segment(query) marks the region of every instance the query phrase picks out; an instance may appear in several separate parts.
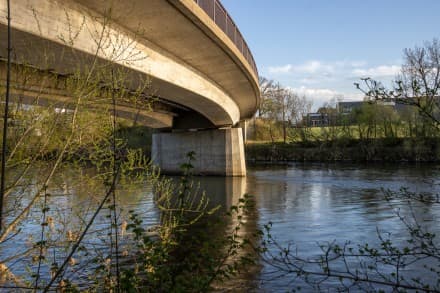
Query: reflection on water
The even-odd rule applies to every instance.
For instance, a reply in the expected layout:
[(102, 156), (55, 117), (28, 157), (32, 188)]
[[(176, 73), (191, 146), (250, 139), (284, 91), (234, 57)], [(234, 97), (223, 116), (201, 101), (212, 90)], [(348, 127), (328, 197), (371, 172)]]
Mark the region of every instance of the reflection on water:
[(221, 206), (224, 211), (228, 211), (232, 205), (237, 205), (240, 198), (246, 193), (247, 183), (246, 178), (242, 177), (194, 177), (193, 179), (196, 184), (199, 184), (201, 190), (205, 191), (206, 195), (208, 196), (210, 208), (211, 207)]
[[(349, 239), (355, 243), (369, 243), (373, 245), (378, 243), (377, 229), (392, 233), (392, 237), (398, 242), (404, 242), (407, 238), (407, 230), (400, 220), (396, 217), (395, 210), (384, 201), (381, 189), (399, 190), (403, 185), (413, 191), (439, 193), (440, 170), (438, 166), (388, 165), (374, 165), (364, 166), (345, 164), (298, 164), (290, 166), (249, 168), (247, 178), (235, 177), (194, 177), (196, 184), (200, 184), (200, 190), (205, 190), (210, 207), (221, 205), (224, 212), (237, 203), (245, 192), (254, 195), (256, 203), (255, 211), (245, 219), (243, 234), (252, 234), (257, 228), (271, 221), (273, 225), (272, 235), (280, 242), (286, 244), (293, 241), (298, 245), (299, 253), (306, 258), (321, 253), (317, 244), (335, 240), (342, 243)], [(67, 229), (67, 224), (79, 227), (84, 227), (84, 220), (77, 216), (85, 213), (85, 218), (89, 218), (103, 195), (102, 188), (90, 189), (90, 184), (81, 183), (91, 179), (92, 170), (76, 170), (70, 172), (59, 172), (50, 191), (49, 204), (63, 223), (57, 223), (56, 229)], [(141, 215), (146, 226), (152, 226), (158, 223), (160, 213), (154, 204), (153, 193), (149, 184), (145, 182), (133, 185), (125, 184), (118, 185), (118, 195), (119, 205), (123, 210), (120, 217), (121, 222), (127, 219), (127, 211), (134, 210)], [(244, 288), (254, 281), (259, 282), (260, 291), (284, 291), (289, 284), (290, 277), (270, 281), (268, 272), (272, 269), (264, 264), (261, 269), (250, 270), (251, 274), (242, 276), (232, 285)], [(399, 206), (402, 216), (409, 216), (414, 212), (421, 223), (435, 232), (440, 232), (440, 227), (435, 224), (440, 215), (439, 206), (427, 205), (415, 205), (413, 210), (402, 202)], [(28, 237), (24, 238), (19, 235), (15, 239), (4, 244), (0, 252), (0, 260), (20, 251), (24, 251), (33, 243)], [(37, 208), (30, 213), (29, 220), (21, 227), (27, 234), (34, 234), (33, 239), (38, 239), (39, 226), (41, 214)], [(108, 214), (104, 211), (98, 218), (86, 242), (97, 244), (99, 237), (99, 231), (108, 226)], [(24, 259), (10, 264), (14, 274), (25, 274), (26, 267), (31, 265)], [(211, 233), (228, 234), (227, 225), (221, 229)], [(108, 243), (101, 243), (104, 247)]]
[[(64, 168), (55, 174), (48, 189), (40, 194), (25, 220), (16, 228), (16, 233), (12, 233), (13, 237), (1, 244), (0, 255), (0, 262), (10, 258), (15, 255), (24, 254), (6, 262), (10, 271), (21, 279), (20, 284), (32, 279), (31, 275), (36, 271), (38, 250), (27, 253), (35, 244), (41, 240), (41, 234), (43, 217), (42, 213), (45, 194), (48, 208), (46, 215), (47, 227), (45, 228), (44, 239), (48, 244), (49, 248), (45, 250), (46, 259), (41, 269), (41, 280), (49, 280), (51, 263), (61, 264), (68, 253), (73, 242), (83, 230), (102, 200), (108, 188), (104, 186), (102, 178), (96, 178), (96, 170), (91, 168), (85, 169), (69, 166), (69, 168)], [(128, 221), (128, 210), (135, 210), (143, 215), (143, 221), (148, 227), (157, 224), (159, 212), (153, 203), (150, 183), (143, 182), (138, 184), (130, 185), (122, 183), (116, 187), (119, 200), (119, 205), (122, 209), (119, 222)], [(111, 227), (109, 219), (110, 211), (108, 202), (98, 215), (85, 237), (83, 242), (89, 253), (95, 255), (106, 255), (109, 246), (108, 233)], [(10, 223), (33, 197), (47, 174), (47, 170), (44, 166), (29, 173), (23, 193), (17, 193), (19, 200), (19, 208), (11, 208), (17, 204), (17, 197), (10, 196), (6, 204), (10, 210), (18, 210), (9, 214), (5, 222)], [(71, 266), (64, 275), (66, 279), (88, 281), (88, 275), (89, 271), (87, 267), (79, 271)], [(84, 252), (78, 252), (75, 256), (77, 260), (92, 258)], [(10, 177), (16, 175), (12, 173)]]
[[(440, 227), (434, 224), (440, 215), (439, 207), (425, 204), (414, 204), (412, 209), (404, 202), (390, 206), (384, 199), (383, 189), (398, 191), (402, 186), (416, 192), (438, 193), (440, 189), (440, 170), (439, 166), (387, 165), (316, 164), (309, 163), (285, 166), (254, 167), (249, 169), (245, 181), (241, 178), (201, 178), (201, 184), (208, 194), (213, 195), (213, 202), (220, 203), (227, 198), (226, 206), (230, 201), (234, 202), (242, 193), (246, 192), (255, 196), (256, 210), (253, 215), (255, 223), (246, 226), (249, 230), (261, 227), (269, 222), (274, 223), (271, 233), (281, 244), (296, 243), (301, 257), (314, 257), (322, 252), (318, 244), (336, 241), (343, 244), (348, 240), (353, 243), (379, 245), (378, 231), (390, 233), (395, 244), (405, 244), (408, 237), (407, 228), (395, 214), (398, 207), (401, 215), (408, 218), (414, 212), (420, 222), (434, 232), (440, 232)], [(259, 283), (259, 291), (283, 291), (295, 285), (305, 285), (298, 281), (293, 285), (291, 275), (271, 280), (272, 267), (262, 263), (262, 268), (254, 271), (253, 279)], [(416, 272), (409, 271), (412, 276), (417, 276)], [(231, 201), (230, 195), (235, 196)]]
[[(317, 243), (327, 243), (335, 240), (342, 244), (349, 240), (354, 243), (375, 245), (379, 243), (377, 230), (391, 233), (394, 242), (404, 244), (408, 237), (408, 232), (405, 226), (396, 215), (395, 207), (398, 207), (402, 216), (410, 218), (413, 211), (421, 223), (434, 232), (440, 232), (440, 227), (435, 224), (440, 215), (440, 210), (438, 206), (419, 204), (414, 204), (412, 210), (404, 201), (392, 207), (384, 199), (382, 189), (399, 190), (403, 185), (413, 191), (439, 193), (439, 179), (440, 169), (436, 166), (386, 165), (376, 165), (364, 166), (345, 164), (312, 164), (308, 163), (282, 167), (266, 167), (254, 168), (248, 175), (248, 192), (256, 196), (257, 208), (259, 215), (259, 226), (272, 220), (273, 224), (272, 235), (283, 244), (293, 242), (298, 245), (298, 252), (303, 257), (312, 257), (322, 253)], [(278, 290), (291, 286), (289, 277), (262, 283), (262, 289)], [(265, 265), (259, 278), (268, 281), (271, 268)]]
[[(46, 216), (54, 219), (46, 231), (45, 240), (58, 241), (59, 245), (66, 245), (66, 235), (77, 235), (82, 231), (103, 198), (108, 187), (104, 187), (102, 179), (97, 178), (94, 169), (65, 168), (56, 175), (47, 191), (47, 204), (50, 208)], [(117, 185), (118, 208), (120, 208), (119, 223), (129, 222), (129, 211), (133, 211), (139, 215), (147, 229), (156, 225), (160, 222), (160, 212), (154, 203), (154, 194), (151, 184), (145, 180), (134, 184), (128, 184), (126, 179)], [(209, 202), (209, 208), (221, 206), (218, 213), (224, 213), (233, 205), (237, 205), (239, 200), (246, 191), (246, 178), (238, 178), (193, 177), (195, 189), (205, 192)], [(0, 261), (7, 259), (11, 256), (26, 252), (41, 238), (42, 205), (43, 195), (30, 212), (27, 218), (19, 228), (19, 232), (10, 240), (2, 243), (0, 251)], [(109, 216), (111, 211), (107, 206), (101, 211), (84, 239), (83, 243), (97, 255), (106, 255), (109, 245), (108, 235), (110, 227)], [(25, 255), (19, 258), (14, 258), (7, 263), (11, 271), (16, 275), (28, 280), (32, 279), (31, 272), (36, 270), (36, 262), (32, 260), (32, 255)], [(30, 185), (23, 193), (20, 199), (22, 207), (34, 196), (38, 185), (45, 173), (44, 168), (40, 170), (34, 170), (29, 176)], [(44, 266), (41, 271), (43, 280), (48, 280), (50, 263), (61, 263), (70, 249), (60, 246), (55, 249), (50, 248), (47, 254), (52, 258), (48, 261), (49, 265)], [(88, 269), (83, 269), (82, 275), (71, 268), (66, 271), (65, 278), (87, 282)], [(227, 220), (221, 225), (217, 225), (218, 230), (209, 232), (212, 237), (222, 236), (229, 232), (232, 223)], [(123, 251), (125, 238), (121, 236), (120, 250)], [(7, 222), (11, 221), (17, 213), (10, 213)], [(16, 201), (8, 202), (11, 211)], [(176, 177), (171, 179), (178, 184), (180, 178)], [(255, 232), (255, 221), (254, 224), (251, 230)]]

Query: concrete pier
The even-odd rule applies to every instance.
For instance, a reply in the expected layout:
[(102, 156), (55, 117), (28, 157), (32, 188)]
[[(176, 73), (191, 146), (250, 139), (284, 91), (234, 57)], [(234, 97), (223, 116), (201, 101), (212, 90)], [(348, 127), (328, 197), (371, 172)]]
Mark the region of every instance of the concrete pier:
[[(115, 105), (117, 115), (144, 125), (170, 133), (160, 132), (153, 137), (153, 159), (162, 169), (164, 173), (181, 173), (180, 165), (186, 161), (186, 153), (193, 151), (196, 155), (194, 173), (199, 174), (229, 176), (246, 176), (243, 136), (246, 137), (246, 123), (240, 123), (252, 117), (260, 104), (259, 76), (255, 62), (245, 40), (232, 19), (219, 0), (116, 0), (112, 1), (94, 0), (15, 0), (11, 2), (12, 19), (10, 26), (7, 20), (7, 6), (5, 1), (0, 1), (0, 56), (6, 56), (7, 30), (12, 30), (12, 60), (15, 72), (26, 75), (24, 79), (15, 74), (11, 97), (21, 103), (67, 109), (74, 107), (77, 102), (69, 86), (72, 79), (75, 84), (85, 76), (92, 86), (96, 80), (105, 95), (111, 85), (105, 77), (110, 71), (123, 73), (123, 77), (118, 77), (118, 88), (129, 94), (140, 95), (141, 99), (119, 98)], [(0, 85), (5, 78), (4, 61), (0, 57)], [(109, 111), (109, 103), (95, 108), (100, 111)], [(101, 102), (100, 92), (89, 96)]]
[(246, 170), (243, 137), (241, 128), (229, 128), (225, 129), (221, 129), (164, 133), (159, 133), (153, 134), (152, 149), (152, 156), (153, 162), (161, 168), (163, 174), (177, 174), (182, 172), (181, 168), (181, 164), (187, 162), (187, 154), (190, 152), (195, 152), (196, 161), (192, 162), (194, 167), (193, 174), (202, 175), (233, 176), (246, 176)]

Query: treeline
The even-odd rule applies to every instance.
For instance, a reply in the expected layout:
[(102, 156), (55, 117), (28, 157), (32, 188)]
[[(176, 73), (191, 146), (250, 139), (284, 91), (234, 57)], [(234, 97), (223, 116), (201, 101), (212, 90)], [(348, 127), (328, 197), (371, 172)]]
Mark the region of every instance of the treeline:
[(440, 83), (439, 73), (440, 69), (440, 45), (436, 39), (421, 48), (408, 49), (404, 50), (404, 61), (401, 72), (396, 78), (392, 89), (386, 89), (381, 83), (368, 78), (362, 79), (362, 83), (354, 85), (365, 94), (364, 101), (349, 109), (344, 109), (335, 102), (325, 104), (315, 114), (320, 126), (314, 126), (310, 121), (311, 102), (305, 97), (301, 97), (290, 90), (282, 87), (276, 82), (261, 78), (260, 82), (262, 101), (261, 110), (251, 125), (250, 136), (251, 142), (247, 146), (247, 157), (252, 160), (357, 160), (368, 161), (372, 160), (399, 161), (438, 161), (440, 157), (439, 129), (440, 111), (440, 98), (438, 94)]
[(311, 111), (312, 102), (304, 96), (299, 95), (289, 88), (284, 87), (275, 81), (260, 77), (259, 81), (260, 85), (261, 99), (261, 104), (254, 120), (251, 126), (251, 138), (255, 140), (270, 140), (272, 143), (281, 139), (286, 143), (289, 139), (291, 130), (293, 125), (297, 125), (307, 113)]
[[(319, 244), (320, 254), (312, 259), (303, 257), (299, 252), (302, 248), (291, 243), (282, 245), (271, 233), (272, 223), (265, 225), (262, 260), (272, 267), (271, 277), (289, 277), (293, 280), (301, 279), (314, 291), (329, 290), (347, 292), (353, 290), (369, 292), (408, 292), (440, 292), (439, 249), (439, 242), (436, 234), (424, 225), (425, 214), (418, 216), (413, 211), (416, 206), (426, 210), (438, 208), (440, 201), (439, 195), (433, 190), (426, 190), (419, 192), (408, 189), (403, 181), (399, 191), (382, 188), (383, 200), (379, 197), (374, 199), (377, 204), (390, 206), (395, 218), (388, 218), (394, 223), (396, 219), (406, 228), (396, 233), (384, 227), (377, 227), (378, 240), (374, 243), (355, 243), (349, 240), (334, 240)], [(307, 142), (255, 144), (247, 147), (262, 147), (259, 156), (267, 152), (269, 157), (292, 158), (292, 152), (307, 159), (312, 151), (317, 151), (313, 158), (325, 158), (326, 154), (333, 158), (360, 157), (422, 160), (428, 158), (431, 153), (438, 162), (439, 145), (440, 109), (439, 93), (440, 85), (440, 43), (435, 39), (423, 47), (405, 50), (404, 63), (401, 74), (397, 76), (394, 86), (388, 90), (378, 82), (367, 78), (356, 85), (372, 103), (364, 105), (343, 118), (353, 119), (346, 124), (319, 128), (328, 132), (329, 136)], [(395, 112), (389, 103), (404, 105), (409, 112)], [(419, 276), (407, 275), (403, 272), (418, 272)], [(293, 143), (303, 149), (292, 148)], [(248, 155), (255, 155), (248, 149)], [(421, 157), (417, 158), (413, 156), (418, 153)], [(354, 199), (359, 194), (353, 194)]]

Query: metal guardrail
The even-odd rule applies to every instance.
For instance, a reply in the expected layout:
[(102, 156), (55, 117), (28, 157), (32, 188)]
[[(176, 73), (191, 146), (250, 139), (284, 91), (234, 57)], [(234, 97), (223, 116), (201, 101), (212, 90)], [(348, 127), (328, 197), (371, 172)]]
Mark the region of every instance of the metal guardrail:
[(238, 28), (219, 0), (194, 0), (210, 17), (217, 25), (230, 39), (235, 45), (242, 54), (252, 68), (256, 76), (258, 77), (258, 71), (254, 59), (248, 46)]

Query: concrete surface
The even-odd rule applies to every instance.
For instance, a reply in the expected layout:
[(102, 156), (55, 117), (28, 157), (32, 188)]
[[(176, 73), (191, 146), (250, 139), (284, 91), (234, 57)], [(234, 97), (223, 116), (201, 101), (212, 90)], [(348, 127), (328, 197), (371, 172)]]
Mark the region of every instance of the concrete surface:
[[(195, 173), (201, 174), (235, 176), (244, 176), (246, 171), (242, 130), (234, 127), (241, 121), (252, 117), (259, 105), (258, 77), (246, 59), (229, 38), (193, 0), (15, 0), (11, 3), (12, 33), (14, 64), (24, 64), (49, 73), (67, 76), (79, 73), (86, 77), (103, 76), (109, 70), (125, 72), (123, 87), (130, 90), (136, 90), (151, 80), (151, 86), (142, 90), (146, 95), (158, 97), (164, 101), (169, 101), (192, 111), (159, 112), (149, 115), (147, 109), (135, 112), (127, 104), (118, 104), (118, 112), (128, 118), (137, 119), (140, 112), (144, 120), (158, 128), (181, 129), (200, 129), (196, 132), (156, 133), (153, 138), (153, 157), (165, 173), (178, 173), (188, 151), (196, 151)], [(69, 104), (69, 94), (54, 88), (48, 89), (42, 85), (32, 88), (16, 84), (12, 92), (14, 99), (31, 99), (37, 95), (43, 104), (56, 103)], [(6, 35), (7, 14), (6, 1), (0, 1), (0, 59), (6, 56)]]
[[(76, 70), (90, 70), (96, 64), (104, 66), (110, 64), (121, 66), (130, 70), (130, 86), (134, 88), (146, 77), (152, 78), (152, 87), (149, 91), (160, 97), (185, 106), (201, 114), (217, 127), (234, 125), (241, 120), (252, 116), (257, 108), (259, 102), (258, 79), (247, 62), (223, 31), (219, 29), (200, 7), (190, 0), (116, 0), (112, 1), (94, 0), (11, 0), (14, 56), (17, 62), (25, 62), (44, 69), (50, 69), (56, 72), (66, 74)], [(0, 1), (0, 56), (6, 56), (6, 2)]]
[(159, 133), (153, 134), (152, 151), (152, 159), (154, 163), (158, 165), (164, 174), (178, 174), (182, 172), (181, 165), (188, 161), (187, 156), (188, 152), (195, 152), (195, 161), (191, 163), (194, 166), (193, 173), (199, 175), (236, 176), (246, 176), (246, 168), (244, 154), (244, 148), (242, 132), (242, 128), (226, 128), (228, 129), (209, 130), (189, 132)]

